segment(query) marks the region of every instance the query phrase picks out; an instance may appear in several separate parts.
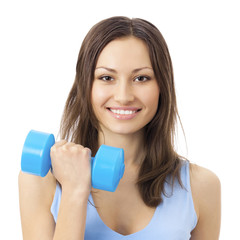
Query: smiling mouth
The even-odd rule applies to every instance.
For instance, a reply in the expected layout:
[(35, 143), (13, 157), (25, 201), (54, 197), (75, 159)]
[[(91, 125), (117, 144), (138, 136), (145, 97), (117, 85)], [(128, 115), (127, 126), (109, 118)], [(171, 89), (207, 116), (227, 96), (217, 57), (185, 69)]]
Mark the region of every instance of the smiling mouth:
[(140, 109), (138, 110), (133, 110), (135, 111), (131, 110), (124, 110), (114, 109), (108, 108), (110, 111), (116, 114), (123, 115), (130, 115), (135, 113), (139, 111), (140, 111)]
[(135, 108), (127, 108), (123, 109), (119, 108), (107, 108), (107, 109), (115, 118), (119, 119), (123, 119), (125, 120), (130, 119), (136, 116), (139, 111), (141, 111), (141, 109)]

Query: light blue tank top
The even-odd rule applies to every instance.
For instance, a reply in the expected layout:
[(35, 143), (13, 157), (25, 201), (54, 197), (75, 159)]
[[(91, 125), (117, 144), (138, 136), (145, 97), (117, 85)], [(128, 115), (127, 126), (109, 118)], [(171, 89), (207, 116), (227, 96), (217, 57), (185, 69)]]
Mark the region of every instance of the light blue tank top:
[[(197, 223), (197, 216), (194, 207), (191, 190), (189, 171), (189, 163), (184, 161), (181, 170), (181, 179), (185, 188), (181, 188), (177, 181), (175, 183), (173, 193), (170, 185), (166, 183), (165, 186), (165, 191), (169, 194), (167, 198), (164, 194), (163, 197), (163, 202), (157, 207), (151, 220), (145, 228), (135, 233), (128, 235), (123, 235), (116, 232), (111, 229), (106, 225), (104, 223), (98, 214), (96, 208), (89, 203), (87, 209), (87, 213), (85, 235), (85, 240), (145, 240), (149, 239), (154, 240), (189, 240), (191, 237), (191, 232), (195, 227)], [(55, 221), (57, 221), (58, 212), (61, 199), (61, 187), (57, 184), (56, 190), (53, 202), (51, 207), (51, 211)], [(90, 202), (94, 203), (91, 194), (89, 197)]]

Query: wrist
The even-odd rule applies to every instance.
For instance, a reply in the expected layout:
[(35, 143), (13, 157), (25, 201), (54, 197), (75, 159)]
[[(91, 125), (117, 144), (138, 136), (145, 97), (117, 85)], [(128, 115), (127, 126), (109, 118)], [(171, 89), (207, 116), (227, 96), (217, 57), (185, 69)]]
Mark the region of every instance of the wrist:
[(67, 197), (70, 201), (70, 199), (74, 201), (74, 200), (79, 201), (79, 200), (88, 201), (88, 200), (90, 193), (90, 187), (89, 189), (85, 189), (81, 187), (74, 187), (66, 185), (65, 185), (63, 186), (62, 187), (62, 195)]

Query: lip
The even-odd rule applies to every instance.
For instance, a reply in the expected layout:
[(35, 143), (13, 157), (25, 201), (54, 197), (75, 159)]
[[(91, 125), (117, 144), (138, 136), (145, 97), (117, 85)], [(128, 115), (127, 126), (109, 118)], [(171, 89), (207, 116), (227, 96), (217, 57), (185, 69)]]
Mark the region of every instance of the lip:
[(133, 107), (107, 107), (107, 109), (119, 110), (123, 110), (128, 111), (126, 110), (133, 111), (137, 111), (141, 110), (141, 108)]
[[(133, 107), (108, 107), (106, 108), (109, 113), (116, 119), (121, 120), (128, 120), (132, 119), (137, 115), (138, 115), (141, 110), (141, 108)], [(119, 110), (130, 111), (134, 111), (134, 113), (130, 114), (118, 114), (111, 111), (111, 109), (114, 110)]]

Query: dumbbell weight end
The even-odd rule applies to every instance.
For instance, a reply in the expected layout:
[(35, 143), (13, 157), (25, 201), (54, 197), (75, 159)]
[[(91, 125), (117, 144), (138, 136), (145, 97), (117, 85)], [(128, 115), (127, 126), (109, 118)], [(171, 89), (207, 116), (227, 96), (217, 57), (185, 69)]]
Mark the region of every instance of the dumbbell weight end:
[(55, 144), (55, 139), (53, 134), (45, 133), (33, 130), (31, 130), (28, 134), (25, 141), (22, 152), (21, 163), (21, 170), (24, 172), (32, 174), (43, 177), (45, 177), (51, 167), (50, 151), (51, 147)]
[(123, 149), (105, 145), (101, 145), (94, 158), (92, 158), (92, 167), (91, 165), (92, 173), (92, 187), (98, 189), (100, 189), (113, 192), (115, 191), (118, 185), (120, 180), (123, 176), (125, 168), (124, 159), (124, 151)]

